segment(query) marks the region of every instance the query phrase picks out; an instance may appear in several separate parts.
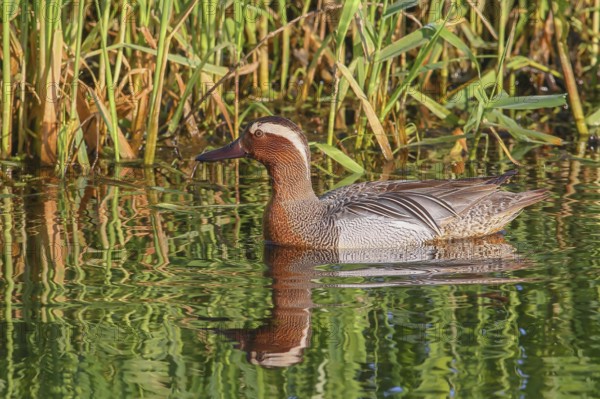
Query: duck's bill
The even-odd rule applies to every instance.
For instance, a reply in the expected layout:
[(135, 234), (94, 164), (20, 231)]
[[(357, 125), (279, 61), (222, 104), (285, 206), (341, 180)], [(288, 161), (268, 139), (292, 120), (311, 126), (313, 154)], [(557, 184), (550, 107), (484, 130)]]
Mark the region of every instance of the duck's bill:
[(230, 144), (224, 147), (212, 151), (206, 152), (196, 157), (196, 161), (202, 162), (215, 161), (226, 159), (239, 158), (246, 156), (246, 153), (242, 147), (239, 138)]

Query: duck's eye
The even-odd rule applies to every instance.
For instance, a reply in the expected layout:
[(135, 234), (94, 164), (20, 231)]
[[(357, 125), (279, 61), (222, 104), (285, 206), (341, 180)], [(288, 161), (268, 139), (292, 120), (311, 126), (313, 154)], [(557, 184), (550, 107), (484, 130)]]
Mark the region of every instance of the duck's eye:
[(254, 132), (254, 136), (258, 138), (262, 137), (264, 134), (262, 130), (257, 130)]

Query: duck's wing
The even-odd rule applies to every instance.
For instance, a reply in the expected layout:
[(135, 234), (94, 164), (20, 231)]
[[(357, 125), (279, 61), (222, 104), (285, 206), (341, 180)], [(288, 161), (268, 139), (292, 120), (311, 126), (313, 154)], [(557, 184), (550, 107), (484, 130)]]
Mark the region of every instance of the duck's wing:
[(371, 182), (361, 183), (340, 188), (327, 193), (320, 198), (328, 204), (328, 215), (338, 220), (347, 218), (366, 217), (379, 217), (399, 220), (422, 225), (441, 235), (440, 226), (457, 217), (463, 212), (498, 190), (499, 185), (503, 183), (515, 173), (507, 174), (497, 177), (457, 180), (399, 181)]
[(429, 195), (408, 191), (400, 192), (370, 192), (356, 193), (339, 198), (335, 201), (328, 202), (327, 216), (331, 217), (337, 220), (351, 219), (363, 217), (374, 217), (406, 221), (406, 222), (425, 226), (440, 235), (440, 222), (457, 214), (454, 208), (445, 201)]

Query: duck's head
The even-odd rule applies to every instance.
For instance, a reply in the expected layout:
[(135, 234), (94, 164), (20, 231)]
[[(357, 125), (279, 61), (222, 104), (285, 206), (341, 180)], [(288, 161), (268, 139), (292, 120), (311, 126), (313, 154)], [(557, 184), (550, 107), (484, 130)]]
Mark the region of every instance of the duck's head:
[(196, 161), (204, 162), (235, 158), (248, 157), (255, 159), (268, 167), (275, 165), (290, 165), (305, 166), (308, 172), (310, 163), (310, 153), (307, 140), (301, 129), (294, 123), (286, 118), (274, 116), (269, 116), (257, 119), (249, 124), (239, 138), (225, 147), (204, 153), (196, 157)]

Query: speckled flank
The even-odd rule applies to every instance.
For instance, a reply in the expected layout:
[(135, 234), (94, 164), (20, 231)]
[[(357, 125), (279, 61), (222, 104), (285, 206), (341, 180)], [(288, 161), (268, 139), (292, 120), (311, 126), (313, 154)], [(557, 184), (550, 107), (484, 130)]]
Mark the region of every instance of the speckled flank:
[(467, 209), (458, 217), (447, 222), (442, 228), (443, 234), (441, 238), (448, 239), (475, 237), (481, 237), (495, 233), (503, 229), (506, 225), (520, 214), (524, 207), (540, 201), (546, 198), (546, 192), (542, 190), (520, 193), (515, 193), (498, 191), (482, 200), (473, 206)]
[[(509, 172), (497, 177), (457, 180), (401, 181), (368, 182), (351, 185), (334, 190), (318, 198), (312, 189), (310, 177), (310, 154), (307, 141), (301, 130), (292, 122), (282, 117), (265, 117), (252, 122), (240, 137), (237, 151), (241, 152), (265, 165), (270, 176), (273, 193), (263, 218), (264, 237), (268, 242), (287, 246), (328, 249), (359, 248), (394, 248), (402, 246), (443, 240), (485, 236), (499, 231), (519, 214), (523, 208), (544, 199), (547, 194), (542, 190), (519, 193), (500, 191), (499, 186), (508, 180), (515, 172)], [(217, 149), (206, 156), (200, 156), (199, 160), (223, 159)]]

